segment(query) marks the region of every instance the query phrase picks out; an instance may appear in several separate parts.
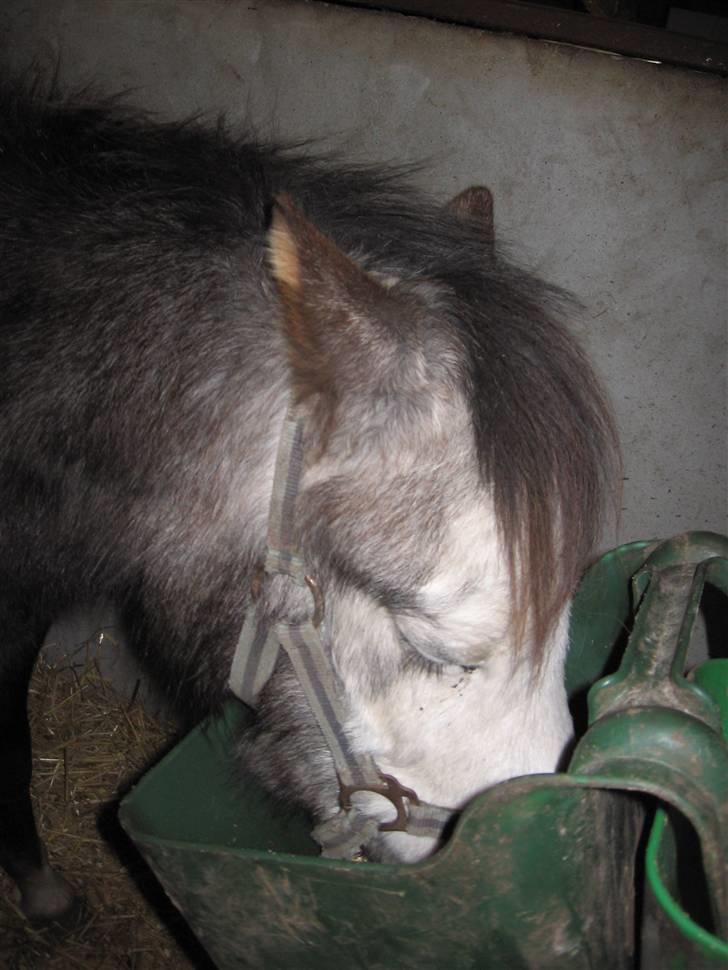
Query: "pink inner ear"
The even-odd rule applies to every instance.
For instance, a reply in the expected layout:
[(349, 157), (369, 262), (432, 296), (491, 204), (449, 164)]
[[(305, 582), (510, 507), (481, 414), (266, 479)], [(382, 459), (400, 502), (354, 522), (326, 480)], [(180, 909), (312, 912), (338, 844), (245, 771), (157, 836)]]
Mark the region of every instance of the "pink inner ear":
[(361, 287), (374, 284), (364, 270), (342, 251), (333, 240), (318, 229), (288, 195), (282, 194), (276, 197), (269, 240), (269, 246), (274, 275), (277, 282), (303, 290), (309, 290), (310, 299), (316, 293), (318, 303), (322, 292), (330, 296), (353, 295)]
[(298, 248), (287, 219), (280, 209), (275, 207), (271, 227), (269, 233), (269, 252), (274, 278), (279, 285), (287, 286), (295, 290), (300, 289), (301, 281), (300, 265), (298, 255)]

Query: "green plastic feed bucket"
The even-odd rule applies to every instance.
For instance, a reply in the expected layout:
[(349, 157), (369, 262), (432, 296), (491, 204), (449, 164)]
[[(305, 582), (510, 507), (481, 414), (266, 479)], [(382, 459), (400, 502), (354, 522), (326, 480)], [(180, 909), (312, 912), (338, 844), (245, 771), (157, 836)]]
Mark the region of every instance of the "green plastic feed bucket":
[[(650, 831), (645, 860), (645, 925), (643, 951), (652, 967), (663, 967), (667, 970), (690, 970), (701, 967), (728, 966), (728, 942), (705, 929), (705, 923), (712, 923), (709, 903), (703, 879), (703, 866), (693, 864), (701, 849), (694, 841), (694, 833), (688, 829), (683, 818), (672, 811), (659, 807)], [(719, 708), (723, 736), (728, 739), (728, 659), (715, 659), (704, 663), (695, 673), (694, 681), (709, 695)], [(728, 867), (728, 859), (723, 858), (723, 865)]]
[[(575, 602), (567, 681), (577, 718), (586, 720), (588, 687), (592, 723), (578, 744), (569, 774), (515, 779), (488, 790), (467, 806), (444, 849), (418, 865), (359, 864), (319, 858), (306, 816), (282, 811), (253, 783), (233, 778), (230, 758), (233, 730), (247, 714), (240, 704), (230, 704), (220, 717), (195, 730), (143, 779), (121, 805), (122, 823), (219, 968), (352, 969), (376, 970), (463, 968), (631, 968), (638, 949), (643, 970), (712, 967), (728, 960), (726, 862), (728, 831), (728, 747), (720, 735), (719, 700), (728, 690), (726, 665), (689, 684), (678, 670), (703, 579), (728, 592), (728, 540), (702, 532), (663, 543), (632, 543), (604, 556), (587, 574)], [(696, 899), (684, 897), (685, 855), (698, 874)], [(665, 810), (655, 821), (645, 862), (643, 830), (656, 805)], [(632, 624), (635, 602), (640, 604), (626, 651), (625, 632)]]

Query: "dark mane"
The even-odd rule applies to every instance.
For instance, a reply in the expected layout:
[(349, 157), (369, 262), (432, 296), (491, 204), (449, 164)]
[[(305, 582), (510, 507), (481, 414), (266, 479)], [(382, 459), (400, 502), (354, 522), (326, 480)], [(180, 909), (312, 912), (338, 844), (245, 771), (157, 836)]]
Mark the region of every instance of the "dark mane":
[[(410, 169), (342, 165), (330, 157), (309, 159), (295, 146), (273, 147), (230, 132), (222, 120), (212, 131), (196, 121), (158, 124), (113, 98), (101, 103), (92, 91), (66, 99), (54, 89), (30, 92), (5, 84), (0, 89), (0, 107), (7, 126), (0, 137), (8, 158), (18, 159), (18, 173), (29, 172), (40, 153), (46, 166), (29, 190), (38, 198), (38, 218), (44, 218), (44, 205), (74, 183), (68, 197), (84, 197), (84, 185), (105, 184), (105, 198), (83, 198), (89, 212), (121, 199), (117, 226), (127, 217), (131, 232), (151, 210), (170, 236), (177, 232), (186, 249), (213, 254), (233, 251), (243, 238), (256, 240), (262, 254), (273, 196), (285, 190), (320, 229), (368, 268), (437, 282), (449, 296), (449, 322), (463, 350), (463, 381), (469, 399), (482, 479), (492, 488), (498, 521), (510, 561), (516, 627), (523, 635), (530, 609), (535, 642), (540, 646), (583, 570), (599, 535), (606, 505), (614, 497), (619, 465), (617, 437), (612, 417), (592, 368), (561, 320), (570, 313), (565, 296), (501, 257), (496, 249), (484, 246), (478, 227), (448, 212), (406, 184)], [(82, 233), (82, 224), (70, 224), (65, 231)]]

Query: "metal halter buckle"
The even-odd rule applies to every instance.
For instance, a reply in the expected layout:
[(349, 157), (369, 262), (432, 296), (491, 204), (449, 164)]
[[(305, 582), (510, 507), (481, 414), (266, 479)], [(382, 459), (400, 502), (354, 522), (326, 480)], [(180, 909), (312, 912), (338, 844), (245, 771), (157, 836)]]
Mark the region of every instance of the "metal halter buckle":
[[(312, 594), (314, 605), (314, 612), (311, 621), (314, 628), (318, 629), (323, 619), (325, 608), (325, 602), (322, 588), (313, 576), (306, 574), (303, 579)], [(266, 575), (273, 575), (267, 573), (264, 565), (260, 562), (255, 568), (250, 586), (251, 597), (254, 603), (258, 601), (262, 592), (263, 581)], [(283, 575), (290, 575), (287, 573), (279, 573)]]
[(385, 774), (380, 774), (382, 785), (348, 785), (339, 780), (340, 786), (340, 806), (345, 812), (352, 808), (351, 795), (357, 792), (364, 791), (383, 796), (395, 807), (397, 813), (396, 818), (388, 822), (380, 822), (379, 827), (379, 832), (407, 831), (408, 816), (404, 801), (406, 797), (412, 804), (419, 805), (420, 801), (414, 790), (404, 787), (395, 777)]

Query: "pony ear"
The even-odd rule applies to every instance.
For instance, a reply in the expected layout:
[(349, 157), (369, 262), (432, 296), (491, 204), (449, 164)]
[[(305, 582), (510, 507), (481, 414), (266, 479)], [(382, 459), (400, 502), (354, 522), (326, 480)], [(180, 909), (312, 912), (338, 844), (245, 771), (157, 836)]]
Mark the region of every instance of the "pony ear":
[(300, 401), (313, 394), (338, 397), (376, 379), (378, 363), (384, 369), (392, 358), (393, 334), (386, 322), (392, 318), (392, 305), (396, 302), (387, 289), (368, 274), (313, 225), (287, 195), (276, 196), (268, 242), (271, 268), (283, 306), (283, 321), (295, 391)]
[(471, 186), (461, 192), (446, 204), (445, 209), (456, 216), (476, 224), (488, 244), (492, 245), (495, 239), (494, 218), (494, 205), (492, 193), (486, 186)]

